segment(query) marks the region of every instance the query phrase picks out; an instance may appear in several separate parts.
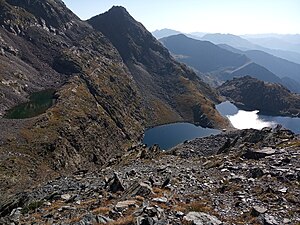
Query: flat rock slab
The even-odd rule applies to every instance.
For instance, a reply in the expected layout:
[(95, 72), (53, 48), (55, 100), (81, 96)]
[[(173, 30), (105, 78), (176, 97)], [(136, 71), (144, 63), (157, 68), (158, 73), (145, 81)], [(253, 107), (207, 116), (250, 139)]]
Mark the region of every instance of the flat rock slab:
[(134, 200), (125, 200), (127, 201), (122, 201), (117, 203), (116, 206), (117, 209), (121, 209), (126, 208), (133, 206), (137, 205), (136, 204), (136, 201)]
[(216, 217), (202, 212), (189, 212), (185, 217), (184, 215), (184, 220), (193, 222), (194, 225), (220, 225), (224, 224)]
[(244, 158), (249, 159), (257, 159), (266, 158), (264, 157), (276, 154), (276, 150), (271, 148), (264, 148), (260, 149), (248, 149), (244, 155), (243, 154)]

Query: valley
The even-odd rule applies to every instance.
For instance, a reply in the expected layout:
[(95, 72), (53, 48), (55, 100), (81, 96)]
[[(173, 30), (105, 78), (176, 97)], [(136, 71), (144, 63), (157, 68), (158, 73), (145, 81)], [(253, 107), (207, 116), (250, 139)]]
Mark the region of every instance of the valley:
[[(97, 9), (97, 13), (88, 16), (76, 15), (75, 11), (83, 12), (91, 4), (64, 0), (1, 0), (0, 8), (0, 224), (16, 225), (21, 224), (126, 225), (193, 224), (229, 225), (234, 224), (258, 224), (265, 225), (296, 224), (300, 222), (299, 212), (300, 92), (300, 65), (297, 35), (258, 36), (195, 32), (182, 32), (170, 29), (157, 30), (152, 33), (148, 30), (149, 24), (135, 20), (147, 14), (145, 9), (137, 11), (128, 1), (129, 7), (117, 6), (107, 2), (95, 3), (95, 7), (110, 5), (107, 11)], [(151, 14), (151, 21), (165, 21)]]

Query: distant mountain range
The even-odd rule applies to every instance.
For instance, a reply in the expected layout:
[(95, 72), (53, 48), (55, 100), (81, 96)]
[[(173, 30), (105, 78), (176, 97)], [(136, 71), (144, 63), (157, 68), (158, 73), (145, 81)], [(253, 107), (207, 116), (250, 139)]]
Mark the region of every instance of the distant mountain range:
[(226, 44), (230, 46), (244, 51), (247, 50), (260, 50), (278, 57), (291, 61), (291, 62), (300, 63), (300, 54), (296, 50), (292, 51), (285, 50), (279, 49), (272, 49), (268, 48), (265, 46), (261, 46), (253, 43), (248, 40), (245, 39), (235, 35), (229, 34), (222, 34), (216, 33), (218, 34), (208, 34), (202, 37), (202, 40), (206, 40), (218, 45), (219, 44)]
[[(194, 39), (200, 40), (204, 40), (209, 41), (217, 45), (221, 44), (225, 44), (235, 48), (243, 51), (252, 50), (259, 50), (292, 62), (300, 64), (300, 35), (280, 35), (276, 34), (264, 35), (247, 35), (239, 36), (231, 34), (222, 34), (220, 33), (208, 34), (200, 32), (187, 33), (189, 34), (183, 33), (183, 34)], [(152, 33), (158, 39), (165, 37), (182, 33), (182, 32), (169, 29), (164, 29), (160, 30), (157, 30)]]
[(249, 41), (257, 45), (263, 46), (270, 49), (276, 49), (280, 50), (291, 51), (295, 52), (300, 53), (300, 43), (291, 43), (286, 41), (279, 38), (271, 37), (267, 38), (247, 38)]
[(250, 61), (247, 57), (221, 48), (207, 41), (201, 41), (190, 38), (182, 34), (167, 37), (159, 40), (181, 61), (185, 63), (198, 71), (203, 72), (209, 72), (218, 70), (226, 68), (235, 68), (241, 66)]
[(279, 77), (282, 78), (289, 78), (294, 80), (298, 82), (300, 82), (300, 64), (299, 64), (274, 56), (263, 51), (257, 50), (253, 50), (243, 51), (224, 44), (223, 44), (218, 45), (218, 46), (225, 49), (239, 54), (243, 54), (245, 55), (254, 62), (263, 66)]
[(166, 29), (157, 30), (153, 31), (152, 34), (155, 38), (159, 39), (170, 36), (175, 35), (183, 33), (182, 32), (170, 29), (164, 28)]
[[(173, 54), (177, 59), (195, 69), (202, 78), (211, 84), (219, 84), (223, 81), (229, 80), (233, 78), (248, 75), (264, 81), (279, 83), (287, 87), (294, 92), (300, 92), (300, 87), (295, 80), (299, 78), (300, 65), (285, 60), (260, 51), (243, 51), (234, 48), (228, 45), (215, 45), (210, 42), (197, 40), (187, 37), (182, 34), (180, 34), (160, 39), (160, 40)], [(204, 75), (201, 73), (209, 73), (209, 75)]]
[(153, 31), (152, 34), (156, 39), (160, 39), (166, 37), (179, 34), (183, 34), (194, 39), (201, 39), (206, 33), (201, 32), (185, 33), (175, 30), (164, 28), (166, 29), (157, 30)]

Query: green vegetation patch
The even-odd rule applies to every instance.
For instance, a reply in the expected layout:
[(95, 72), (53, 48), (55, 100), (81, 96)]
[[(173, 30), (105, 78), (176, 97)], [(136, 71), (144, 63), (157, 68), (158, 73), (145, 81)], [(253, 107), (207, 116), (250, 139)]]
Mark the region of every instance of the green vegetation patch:
[(52, 89), (48, 90), (46, 90), (34, 93), (30, 96), (30, 101), (16, 106), (8, 111), (4, 117), (4, 118), (11, 119), (22, 119), (34, 117), (39, 115), (43, 113), (55, 103), (55, 99), (54, 94), (56, 92)]

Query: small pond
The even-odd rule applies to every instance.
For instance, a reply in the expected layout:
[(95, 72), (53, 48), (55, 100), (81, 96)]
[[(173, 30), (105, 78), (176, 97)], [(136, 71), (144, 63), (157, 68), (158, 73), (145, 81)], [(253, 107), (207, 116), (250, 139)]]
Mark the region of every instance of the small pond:
[(38, 92), (36, 92), (30, 95), (30, 97), (29, 102), (26, 102), (16, 106), (12, 109), (8, 110), (4, 117), (4, 118), (11, 119), (22, 119), (34, 117), (43, 113), (55, 103), (55, 98), (54, 96), (55, 90), (50, 89), (52, 90), (46, 90)]

